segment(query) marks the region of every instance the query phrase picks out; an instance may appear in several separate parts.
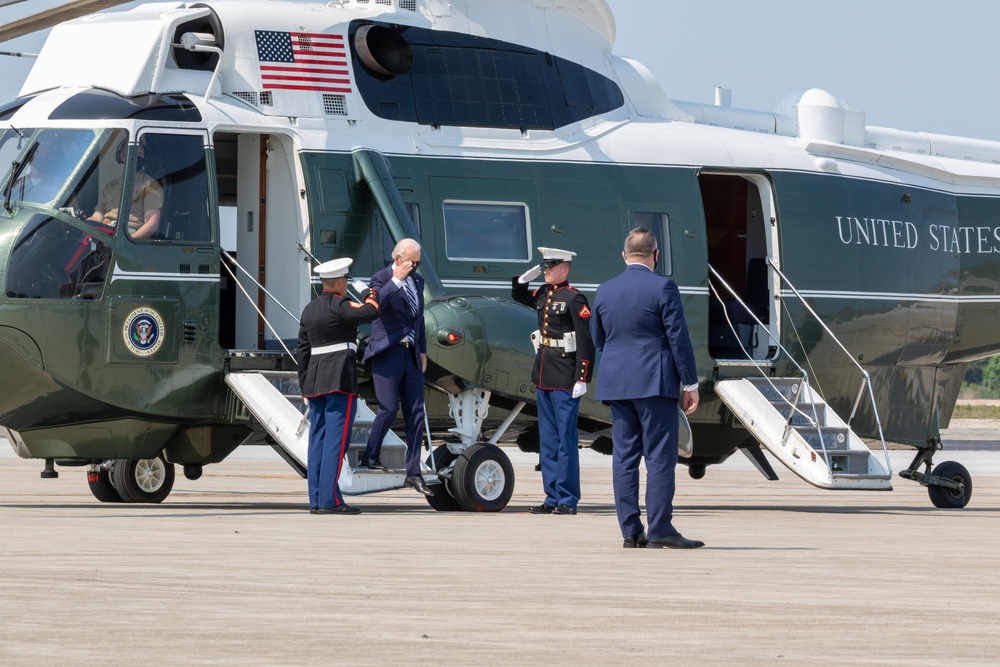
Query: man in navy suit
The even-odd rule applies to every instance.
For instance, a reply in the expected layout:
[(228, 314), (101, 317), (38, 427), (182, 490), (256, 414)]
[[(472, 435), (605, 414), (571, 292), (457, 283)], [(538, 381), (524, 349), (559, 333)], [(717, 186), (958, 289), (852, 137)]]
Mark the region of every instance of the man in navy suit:
[[(625, 547), (672, 548), (689, 549), (704, 546), (704, 542), (686, 539), (672, 525), (672, 503), (675, 487), (675, 470), (678, 458), (678, 402), (683, 384), (683, 406), (686, 415), (696, 411), (699, 396), (694, 354), (676, 282), (654, 273), (659, 254), (655, 237), (648, 229), (636, 228), (627, 236), (623, 256), (627, 264), (626, 271), (598, 287), (591, 318), (592, 338), (598, 350), (604, 350), (596, 380), (595, 397), (609, 404), (612, 411), (613, 477), (616, 508)], [(641, 520), (638, 501), (640, 461), (644, 456), (647, 471), (646, 500), (648, 539)]]
[(424, 316), (423, 278), (414, 272), (420, 265), (421, 249), (417, 241), (408, 238), (400, 241), (393, 250), (393, 263), (373, 276), (369, 284), (380, 296), (380, 317), (373, 323), (370, 339), (362, 359), (371, 361), (373, 380), (379, 407), (371, 429), (366, 451), (359, 466), (384, 471), (388, 469), (379, 461), (382, 444), (401, 403), (406, 431), (405, 484), (428, 496), (434, 495), (426, 485), (421, 473), (420, 449), (424, 435), (424, 374), (427, 362)]

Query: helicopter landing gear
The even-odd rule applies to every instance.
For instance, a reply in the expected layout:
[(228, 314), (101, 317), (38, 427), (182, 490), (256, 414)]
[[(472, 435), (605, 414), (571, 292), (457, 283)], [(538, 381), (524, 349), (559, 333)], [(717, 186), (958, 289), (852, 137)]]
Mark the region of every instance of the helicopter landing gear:
[[(927, 441), (927, 446), (918, 450), (917, 454), (910, 466), (899, 473), (901, 477), (915, 481), (928, 488), (928, 493), (933, 506), (940, 508), (963, 508), (970, 502), (972, 491), (971, 475), (965, 467), (954, 461), (941, 462), (931, 471), (934, 453), (943, 448), (939, 435)], [(919, 465), (924, 465), (924, 472), (917, 469)]]
[(430, 507), (438, 511), (458, 511), (462, 509), (455, 497), (452, 482), (452, 478), (455, 461), (460, 457), (452, 451), (448, 445), (440, 445), (434, 449), (432, 457), (428, 457), (427, 462), (428, 467), (435, 467), (440, 480), (439, 484), (432, 485), (434, 496), (424, 496)]
[(101, 502), (160, 503), (170, 494), (175, 478), (174, 464), (167, 462), (161, 453), (157, 457), (149, 459), (123, 459), (105, 462), (88, 471), (88, 484), (93, 495)]
[(453, 471), (452, 484), (458, 504), (466, 511), (487, 512), (498, 512), (505, 508), (512, 496), (514, 484), (514, 472), (510, 460), (500, 448), (492, 444), (480, 443), (466, 448), (458, 458)]
[(94, 466), (87, 472), (88, 485), (93, 495), (98, 501), (103, 502), (122, 503), (123, 499), (114, 485), (111, 475), (110, 469), (104, 466), (114, 463), (109, 461), (98, 466)]

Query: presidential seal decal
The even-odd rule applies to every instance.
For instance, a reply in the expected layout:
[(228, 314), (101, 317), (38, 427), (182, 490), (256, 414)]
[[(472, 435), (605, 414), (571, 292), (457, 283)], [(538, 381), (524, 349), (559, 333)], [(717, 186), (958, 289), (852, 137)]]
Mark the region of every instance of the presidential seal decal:
[(153, 309), (144, 307), (136, 309), (129, 313), (125, 319), (123, 329), (123, 336), (126, 346), (131, 353), (139, 357), (148, 357), (156, 353), (162, 344), (162, 337), (164, 330), (164, 323), (158, 312)]

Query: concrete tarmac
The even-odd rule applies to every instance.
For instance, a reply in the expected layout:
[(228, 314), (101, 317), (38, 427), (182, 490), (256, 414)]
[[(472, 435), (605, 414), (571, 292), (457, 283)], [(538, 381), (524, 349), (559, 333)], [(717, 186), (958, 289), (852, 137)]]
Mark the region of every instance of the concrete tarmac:
[[(624, 550), (615, 517), (608, 458), (587, 450), (581, 453), (583, 499), (578, 516), (534, 516), (525, 510), (542, 499), (534, 457), (509, 448), (517, 479), (514, 498), (499, 514), (437, 513), (409, 489), (348, 500), (365, 510), (361, 516), (308, 515), (305, 483), (267, 448), (245, 447), (192, 482), (179, 475), (172, 494), (162, 505), (102, 505), (90, 495), (82, 468), (61, 468), (58, 480), (40, 480), (41, 461), (19, 459), (0, 441), (0, 665), (432, 665), (604, 665), (608, 664), (705, 665), (995, 665), (999, 659), (1000, 433), (995, 422), (956, 422), (944, 439), (965, 447), (940, 453), (936, 461), (957, 460), (970, 470), (975, 488), (965, 510), (936, 510), (922, 487), (897, 477), (892, 492), (829, 492), (813, 488), (774, 462), (780, 480), (768, 483), (740, 454), (695, 481), (679, 468), (675, 524), (685, 535), (708, 543), (700, 551)], [(912, 450), (890, 452), (894, 473), (910, 463)]]

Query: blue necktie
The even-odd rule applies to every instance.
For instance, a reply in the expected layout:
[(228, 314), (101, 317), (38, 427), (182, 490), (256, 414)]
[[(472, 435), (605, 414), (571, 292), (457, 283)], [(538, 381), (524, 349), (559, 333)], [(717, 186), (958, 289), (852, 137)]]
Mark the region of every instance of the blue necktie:
[[(411, 314), (415, 319), (418, 312), (418, 304), (417, 297), (413, 289), (411, 287), (408, 279), (404, 281), (404, 286), (407, 300)], [(411, 344), (415, 344), (415, 333), (412, 329), (405, 339)]]

